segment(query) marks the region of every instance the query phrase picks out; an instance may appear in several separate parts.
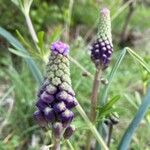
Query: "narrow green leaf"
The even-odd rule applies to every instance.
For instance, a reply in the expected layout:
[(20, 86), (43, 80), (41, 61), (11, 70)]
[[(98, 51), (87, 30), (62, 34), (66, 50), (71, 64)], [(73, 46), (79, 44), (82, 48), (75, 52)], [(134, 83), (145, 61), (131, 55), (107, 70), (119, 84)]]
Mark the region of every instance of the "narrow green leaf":
[(30, 45), (21, 34), (17, 29), (16, 32), (20, 41), (27, 47), (30, 49), (33, 49)]
[(44, 33), (45, 32), (42, 31), (38, 32), (39, 45), (40, 48), (43, 48), (43, 45)]
[(129, 147), (129, 145), (131, 141), (133, 135), (138, 127), (140, 123), (144, 117), (150, 106), (150, 88), (147, 92), (147, 94), (142, 102), (141, 107), (140, 105), (139, 109), (134, 118), (128, 127), (123, 136), (123, 138), (122, 138), (118, 148), (118, 150), (127, 150)]
[(30, 56), (29, 56), (26, 54), (25, 54), (21, 51), (16, 50), (12, 48), (8, 48), (9, 51), (14, 54), (21, 57), (26, 58), (30, 58)]
[(45, 32), (42, 31), (38, 32), (38, 45), (40, 49), (42, 55), (44, 55), (45, 51), (44, 44), (44, 33)]
[(108, 78), (108, 83), (105, 88), (103, 92), (101, 93), (103, 93), (102, 96), (100, 103), (100, 105), (104, 105), (106, 101), (109, 89), (110, 86), (112, 82), (113, 78), (115, 75), (124, 57), (126, 53), (126, 48), (124, 48), (121, 52), (113, 68), (112, 69)]
[[(7, 31), (1, 27), (0, 28), (0, 35), (6, 39), (13, 47), (19, 51), (21, 51), (28, 55), (28, 52), (27, 51), (18, 40), (14, 37)], [(38, 84), (41, 84), (43, 79), (42, 75), (38, 67), (31, 57), (29, 58), (24, 58), (29, 67), (30, 70), (36, 80)]]
[(25, 39), (17, 29), (16, 32), (20, 41), (23, 43), (21, 44), (25, 44), (23, 45), (27, 48), (26, 49), (30, 55), (31, 56), (33, 57), (31, 58), (36, 58), (41, 60), (42, 56), (39, 52), (35, 51), (36, 48), (32, 47), (29, 43), (31, 43)]
[(101, 108), (100, 112), (107, 110), (111, 108), (112, 108), (112, 107), (120, 98), (120, 96), (118, 95), (114, 97), (110, 100), (102, 107)]
[(11, 0), (15, 5), (19, 7), (20, 3), (19, 4), (19, 0)]
[(11, 0), (12, 4), (13, 2), (23, 13), (23, 8), (24, 10), (22, 0)]
[(15, 86), (14, 85), (12, 86), (7, 90), (9, 91), (6, 91), (6, 92), (0, 100), (0, 104), (3, 100), (5, 100), (6, 97), (14, 90)]
[(69, 140), (66, 140), (66, 141), (70, 148), (70, 150), (75, 150), (72, 144)]
[(92, 123), (87, 116), (80, 104), (78, 102), (78, 105), (76, 107), (77, 110), (80, 114), (84, 120), (87, 124), (87, 125), (97, 140), (100, 146), (101, 145), (102, 146), (104, 150), (109, 150), (106, 144), (101, 136), (94, 125)]
[(127, 47), (128, 48), (126, 48), (130, 55), (134, 58), (146, 69), (148, 73), (150, 73), (150, 69), (147, 64), (143, 59), (142, 57), (141, 57), (135, 52), (131, 49)]
[(120, 99), (120, 96), (118, 95), (116, 96), (115, 96), (104, 105), (105, 106), (100, 107), (98, 113), (99, 111), (98, 118), (102, 118), (104, 115), (108, 115), (113, 109), (114, 104)]
[(127, 2), (118, 9), (117, 10), (117, 11), (111, 18), (112, 21), (118, 17), (127, 7), (128, 9), (129, 4), (133, 2), (133, 0), (128, 0)]
[(124, 94), (125, 97), (128, 102), (136, 109), (138, 109), (138, 107), (136, 103), (128, 96), (130, 95)]

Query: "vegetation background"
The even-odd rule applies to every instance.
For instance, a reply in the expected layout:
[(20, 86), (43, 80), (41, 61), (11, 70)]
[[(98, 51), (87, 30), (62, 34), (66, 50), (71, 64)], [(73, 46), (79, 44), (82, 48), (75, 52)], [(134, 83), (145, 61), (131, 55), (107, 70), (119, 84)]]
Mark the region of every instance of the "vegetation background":
[[(114, 52), (112, 61), (110, 66), (105, 73), (105, 77), (107, 78), (119, 55), (123, 47), (129, 46), (145, 60), (150, 67), (150, 20), (150, 2), (147, 0), (77, 0), (71, 0), (72, 6), (69, 0), (34, 0), (31, 8), (30, 15), (36, 31), (40, 33), (40, 31), (44, 31), (44, 39), (45, 49), (48, 51), (51, 42), (59, 38), (63, 40), (66, 39), (69, 43), (71, 47), (71, 55), (76, 61), (71, 61), (71, 75), (73, 87), (76, 92), (77, 98), (81, 105), (88, 114), (90, 110), (90, 100), (92, 81), (89, 77), (84, 75), (86, 73), (78, 66), (81, 65), (92, 74), (94, 74), (94, 66), (91, 62), (88, 48), (90, 44), (96, 36), (97, 32), (97, 25), (99, 14), (99, 9), (104, 6), (106, 6), (111, 10), (112, 24), (112, 31), (114, 47)], [(41, 130), (34, 121), (32, 115), (35, 110), (36, 94), (38, 86), (30, 71), (28, 66), (24, 60), (22, 54), (16, 54), (13, 50), (9, 49), (10, 45), (4, 38), (0, 36), (0, 150), (37, 150), (44, 144), (50, 144), (50, 140), (49, 133), (46, 133)], [(109, 93), (109, 98), (118, 95), (121, 97), (114, 107), (119, 116), (119, 122), (114, 128), (112, 135), (112, 141), (110, 149), (113, 150), (117, 149), (117, 147), (124, 132), (135, 115), (150, 82), (148, 73), (127, 53), (113, 79)], [(30, 45), (33, 45), (24, 17), (20, 10), (9, 0), (0, 0), (0, 26), (4, 28), (19, 40), (18, 32), (23, 36)], [(150, 134), (150, 110), (146, 115), (133, 138), (130, 146), (132, 150), (150, 150), (150, 142), (149, 138)], [(87, 125), (75, 109), (76, 115), (74, 122), (77, 129), (74, 136), (70, 140), (73, 146), (76, 150), (83, 149), (86, 141), (86, 137)], [(37, 59), (33, 53), (31, 54), (44, 75), (45, 67), (44, 62), (48, 56), (46, 52), (42, 59)], [(67, 143), (64, 143), (62, 149), (65, 150), (69, 149)]]

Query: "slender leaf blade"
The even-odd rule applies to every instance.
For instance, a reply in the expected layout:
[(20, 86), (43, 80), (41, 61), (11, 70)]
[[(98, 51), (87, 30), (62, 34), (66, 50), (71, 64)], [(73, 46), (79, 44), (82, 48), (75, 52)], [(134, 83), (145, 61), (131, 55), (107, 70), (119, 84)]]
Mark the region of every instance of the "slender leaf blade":
[(39, 40), (38, 45), (39, 47), (42, 55), (44, 55), (46, 50), (45, 51), (44, 44), (44, 33), (45, 32), (41, 31), (39, 32), (38, 33), (38, 42)]
[(6, 97), (14, 90), (15, 86), (14, 85), (10, 87), (0, 100), (0, 104), (3, 100), (5, 100)]
[(98, 118), (101, 118), (105, 115), (110, 114), (110, 113), (114, 108), (113, 107), (116, 102), (121, 98), (119, 97), (121, 96), (117, 95), (115, 96), (104, 105), (105, 106), (100, 107), (98, 113), (99, 111)]
[(128, 48), (126, 48), (130, 55), (134, 58), (146, 69), (148, 73), (150, 73), (150, 69), (147, 64), (143, 59), (142, 57), (141, 57), (135, 52), (131, 49), (127, 47)]
[(102, 91), (103, 94), (100, 102), (102, 106), (103, 105), (104, 105), (106, 101), (109, 89), (112, 82), (113, 78), (115, 75), (124, 57), (126, 53), (126, 48), (124, 48), (120, 54), (113, 68), (112, 69), (110, 74), (108, 78), (108, 83), (105, 88), (103, 92)]
[(127, 150), (131, 141), (133, 135), (138, 127), (140, 123), (144, 117), (150, 106), (150, 89), (149, 89), (146, 96), (145, 97), (140, 107), (139, 108), (139, 109), (134, 118), (125, 132), (123, 136), (119, 145), (118, 150)]
[[(109, 90), (110, 86), (115, 75), (123, 59), (125, 55), (127, 50), (126, 49), (125, 47), (121, 52), (113, 68), (112, 69), (108, 78), (108, 83), (105, 88), (102, 92), (102, 96), (100, 102), (100, 106), (101, 106), (105, 105), (107, 98), (107, 97)], [(104, 137), (105, 135), (103, 134), (105, 131), (103, 133), (102, 131), (104, 130), (102, 129), (106, 130), (102, 127), (102, 125), (100, 121), (98, 124), (98, 129), (101, 134), (101, 131), (103, 135)], [(101, 150), (101, 148), (97, 143), (96, 146), (96, 150)]]
[[(27, 51), (18, 40), (14, 37), (7, 31), (1, 27), (0, 28), (0, 35), (6, 39), (13, 47), (19, 51), (21, 51), (28, 55), (28, 52)], [(29, 67), (30, 70), (38, 84), (41, 84), (43, 79), (42, 75), (38, 67), (33, 59), (29, 56), (31, 58), (24, 58)]]
[(9, 51), (14, 54), (20, 57), (25, 58), (29, 58), (31, 57), (27, 55), (20, 51), (16, 50), (12, 48), (8, 48)]

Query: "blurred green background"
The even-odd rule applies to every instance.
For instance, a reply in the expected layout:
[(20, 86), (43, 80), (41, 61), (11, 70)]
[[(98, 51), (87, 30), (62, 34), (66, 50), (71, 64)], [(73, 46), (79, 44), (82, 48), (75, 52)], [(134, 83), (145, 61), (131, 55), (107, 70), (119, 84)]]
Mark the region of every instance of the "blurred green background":
[[(112, 31), (114, 47), (114, 55), (110, 66), (103, 76), (107, 78), (120, 52), (125, 46), (129, 46), (136, 52), (150, 65), (150, 13), (150, 2), (147, 0), (138, 0), (134, 1), (122, 0), (72, 0), (72, 10), (71, 8), (69, 0), (34, 0), (31, 8), (30, 15), (35, 28), (36, 32), (44, 31), (44, 38), (45, 46), (48, 52), (50, 44), (58, 37), (63, 40), (67, 38), (71, 48), (71, 56), (85, 68), (93, 74), (95, 70), (90, 58), (88, 48), (90, 44), (97, 35), (97, 25), (99, 14), (99, 9), (106, 6), (111, 10), (112, 24)], [(51, 145), (51, 140), (48, 133), (43, 132), (37, 125), (31, 116), (35, 110), (36, 94), (38, 86), (29, 69), (28, 66), (22, 58), (9, 51), (10, 44), (2, 37), (0, 35), (0, 150), (38, 150), (44, 144)], [(135, 114), (140, 104), (150, 82), (148, 73), (128, 54), (125, 57), (114, 78), (110, 88), (109, 97), (110, 98), (116, 95), (121, 95), (121, 99), (115, 105), (118, 114), (120, 119), (119, 123), (114, 127), (110, 149), (115, 150), (125, 130)], [(29, 44), (33, 45), (24, 17), (20, 10), (9, 0), (0, 0), (0, 26), (7, 30), (15, 37), (19, 39), (16, 29), (20, 32), (23, 37), (27, 40)], [(90, 111), (90, 98), (92, 86), (92, 81), (89, 77), (83, 76), (84, 72), (71, 61), (71, 75), (73, 87), (76, 93), (78, 101), (79, 101), (87, 113)], [(150, 111), (141, 124), (133, 138), (132, 142), (130, 146), (132, 150), (150, 150), (150, 142), (149, 138), (150, 132)], [(78, 113), (75, 110), (76, 116), (74, 123), (77, 129), (74, 136), (70, 140), (76, 150), (84, 149), (87, 127), (85, 123)], [(45, 64), (42, 60), (34, 58), (34, 59), (44, 75)], [(62, 149), (65, 150), (69, 150), (67, 143), (64, 143)], [(71, 14), (71, 18), (68, 18), (69, 14)]]

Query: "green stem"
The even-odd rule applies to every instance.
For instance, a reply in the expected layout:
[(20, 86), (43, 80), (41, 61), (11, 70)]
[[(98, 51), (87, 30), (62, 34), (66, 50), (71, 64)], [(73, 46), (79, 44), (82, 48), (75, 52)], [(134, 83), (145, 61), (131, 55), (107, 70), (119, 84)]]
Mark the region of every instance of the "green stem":
[(24, 14), (28, 28), (32, 38), (35, 44), (39, 43), (38, 42), (38, 39), (35, 31), (33, 26), (32, 22), (28, 13), (24, 13)]
[(111, 18), (112, 21), (118, 17), (128, 6), (128, 5), (134, 1), (135, 0), (131, 0), (127, 1), (122, 7), (120, 7), (117, 11)]
[(85, 67), (81, 65), (78, 61), (73, 58), (74, 57), (69, 56), (69, 60), (72, 62), (85, 73), (91, 78), (93, 79), (94, 77), (89, 71), (85, 69)]
[(80, 104), (79, 103), (76, 107), (77, 110), (83, 118), (87, 124), (87, 125), (93, 134), (96, 139), (101, 146), (102, 144), (103, 149), (105, 150), (109, 150), (106, 144), (101, 136), (98, 132), (96, 128), (89, 119), (86, 114), (82, 108)]
[(66, 27), (66, 42), (69, 42), (69, 36), (70, 30), (71, 18), (73, 6), (74, 0), (70, 0), (69, 4), (68, 17)]
[(70, 141), (68, 140), (66, 140), (66, 141), (70, 148), (70, 150), (75, 150)]

